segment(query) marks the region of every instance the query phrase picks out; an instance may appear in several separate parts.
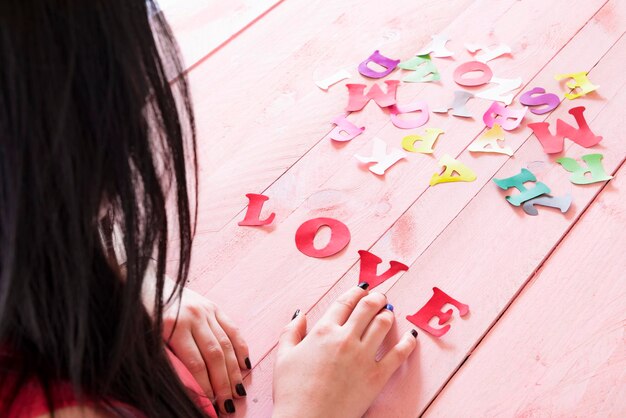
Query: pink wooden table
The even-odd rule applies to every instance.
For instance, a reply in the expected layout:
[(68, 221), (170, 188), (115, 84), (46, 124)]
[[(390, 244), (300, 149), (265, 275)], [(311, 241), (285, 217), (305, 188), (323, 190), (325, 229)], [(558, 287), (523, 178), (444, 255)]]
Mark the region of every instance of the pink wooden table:
[[(396, 321), (390, 340), (413, 326), (404, 318), (426, 303), (435, 285), (471, 307), (467, 317), (454, 316), (450, 331), (439, 340), (421, 331), (417, 352), (396, 374), (366, 416), (375, 417), (471, 417), (626, 416), (626, 145), (624, 129), (626, 40), (626, 2), (621, 0), (375, 1), (264, 0), (224, 2), (195, 0), (163, 3), (188, 63), (199, 133), (200, 171), (200, 204), (190, 286), (214, 300), (237, 321), (250, 346), (253, 369), (245, 378), (249, 398), (236, 404), (238, 417), (264, 417), (272, 414), (271, 381), (276, 338), (297, 307), (307, 312), (310, 327), (338, 295), (358, 282), (360, 249), (372, 251), (386, 262), (397, 259), (411, 267), (378, 287), (396, 307)], [(436, 33), (448, 34), (454, 59), (433, 59), (443, 78), (440, 83), (402, 83), (398, 91), (399, 104), (421, 98), (434, 107), (446, 103), (458, 87), (452, 80), (453, 69), (472, 58), (464, 47), (465, 42), (511, 45), (513, 55), (488, 62), (498, 78), (523, 78), (513, 106), (522, 92), (538, 85), (563, 97), (564, 85), (554, 80), (554, 74), (585, 71), (600, 89), (584, 98), (563, 101), (557, 109), (545, 115), (527, 114), (521, 127), (506, 134), (506, 145), (514, 149), (514, 156), (470, 153), (466, 147), (486, 130), (481, 118), (491, 101), (476, 99), (467, 103), (474, 120), (432, 113), (428, 123), (414, 132), (397, 129), (374, 103), (349, 118), (367, 131), (350, 142), (337, 147), (327, 138), (333, 118), (343, 112), (347, 102), (346, 82), (373, 84), (356, 72), (357, 65), (377, 49), (389, 57), (408, 59)], [(603, 165), (614, 180), (582, 186), (571, 184), (567, 173), (543, 149), (526, 124), (547, 120), (553, 130), (557, 117), (574, 124), (568, 109), (585, 105), (585, 118), (603, 141), (589, 151), (566, 139), (564, 155), (575, 158), (595, 151), (604, 154)], [(573, 205), (567, 213), (539, 207), (539, 216), (531, 217), (508, 204), (492, 179), (512, 176), (526, 166), (558, 194), (572, 193)], [(353, 238), (345, 251), (326, 259), (306, 258), (294, 245), (294, 232), (304, 221), (321, 215), (339, 219), (349, 227)], [(374, 136), (397, 148), (405, 134), (422, 132), (427, 126), (444, 129), (432, 155), (408, 154), (381, 178), (359, 165), (353, 154), (370, 155)], [(429, 186), (431, 174), (441, 171), (436, 163), (445, 153), (462, 161), (476, 171), (477, 181)], [(263, 193), (270, 198), (264, 210), (277, 213), (275, 222), (267, 228), (238, 227), (247, 207), (246, 193)], [(313, 83), (345, 67), (353, 76), (323, 92)]]

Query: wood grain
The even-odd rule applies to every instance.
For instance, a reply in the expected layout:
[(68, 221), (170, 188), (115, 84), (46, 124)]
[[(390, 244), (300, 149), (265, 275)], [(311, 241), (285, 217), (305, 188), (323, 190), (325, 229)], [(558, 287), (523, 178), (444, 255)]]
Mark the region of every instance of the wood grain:
[(626, 234), (626, 166), (622, 165), (613, 181), (609, 182), (572, 230), (563, 240), (498, 322), (485, 337), (425, 413), (429, 417), (477, 416), (506, 417), (514, 416), (529, 417), (567, 416), (572, 417), (626, 417), (626, 304)]

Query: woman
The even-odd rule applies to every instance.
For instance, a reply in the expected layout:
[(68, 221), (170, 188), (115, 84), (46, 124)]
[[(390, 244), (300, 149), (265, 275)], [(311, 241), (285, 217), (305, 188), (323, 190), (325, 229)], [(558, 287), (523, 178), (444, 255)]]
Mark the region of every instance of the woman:
[[(170, 30), (153, 2), (142, 0), (8, 0), (0, 8), (0, 417), (107, 417), (111, 416), (198, 417), (215, 416), (211, 400), (222, 414), (235, 412), (235, 399), (246, 396), (240, 369), (251, 369), (245, 342), (229, 319), (210, 302), (183, 287), (188, 273), (196, 208), (190, 207), (189, 196), (197, 191), (194, 120), (185, 78), (177, 78), (173, 90), (169, 82), (183, 71)], [(388, 379), (415, 347), (415, 332), (407, 334), (377, 363), (375, 353), (393, 323), (392, 307), (381, 294), (367, 292), (365, 284), (342, 295), (306, 336), (306, 316), (296, 314), (281, 336), (274, 375), (275, 417), (338, 416), (362, 416)], [(165, 276), (169, 240), (177, 240), (179, 262), (171, 282)]]

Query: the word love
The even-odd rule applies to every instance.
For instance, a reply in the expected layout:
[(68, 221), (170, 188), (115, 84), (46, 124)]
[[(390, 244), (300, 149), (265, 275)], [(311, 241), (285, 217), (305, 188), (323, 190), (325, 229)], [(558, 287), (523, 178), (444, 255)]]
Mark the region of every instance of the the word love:
[[(345, 249), (350, 241), (351, 236), (348, 226), (336, 219), (324, 217), (309, 219), (297, 228), (295, 235), (295, 245), (298, 250), (309, 257), (322, 258), (333, 256)], [(453, 305), (458, 309), (460, 316), (464, 316), (470, 311), (468, 306), (456, 300), (436, 287), (433, 290), (433, 297), (414, 314), (407, 316), (408, 320), (418, 327), (434, 336), (440, 337), (449, 331), (450, 325), (446, 325), (454, 313), (451, 309), (443, 310), (445, 305)], [(366, 250), (358, 250), (360, 266), (358, 283), (367, 282), (369, 289), (373, 289), (399, 273), (410, 269), (407, 265), (395, 260), (391, 260), (386, 270), (379, 272), (379, 267), (383, 260), (374, 254)], [(249, 202), (244, 219), (237, 224), (241, 226), (263, 226), (271, 224), (275, 218), (274, 212), (263, 219), (261, 215), (264, 204), (269, 198), (261, 194), (247, 194)], [(331, 233), (328, 242), (321, 248), (315, 247), (315, 239), (319, 231), (323, 227), (329, 228)], [(441, 328), (432, 327), (429, 322), (436, 317)]]

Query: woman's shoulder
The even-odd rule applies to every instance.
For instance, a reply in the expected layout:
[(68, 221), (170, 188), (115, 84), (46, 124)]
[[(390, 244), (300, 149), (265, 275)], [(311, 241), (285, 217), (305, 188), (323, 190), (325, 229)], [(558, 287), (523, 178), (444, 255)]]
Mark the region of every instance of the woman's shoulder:
[[(77, 405), (54, 410), (54, 418), (108, 418), (112, 417), (112, 415), (103, 411), (98, 410), (92, 407), (86, 406), (77, 406)], [(52, 418), (52, 414), (46, 413), (37, 417), (38, 418)]]

